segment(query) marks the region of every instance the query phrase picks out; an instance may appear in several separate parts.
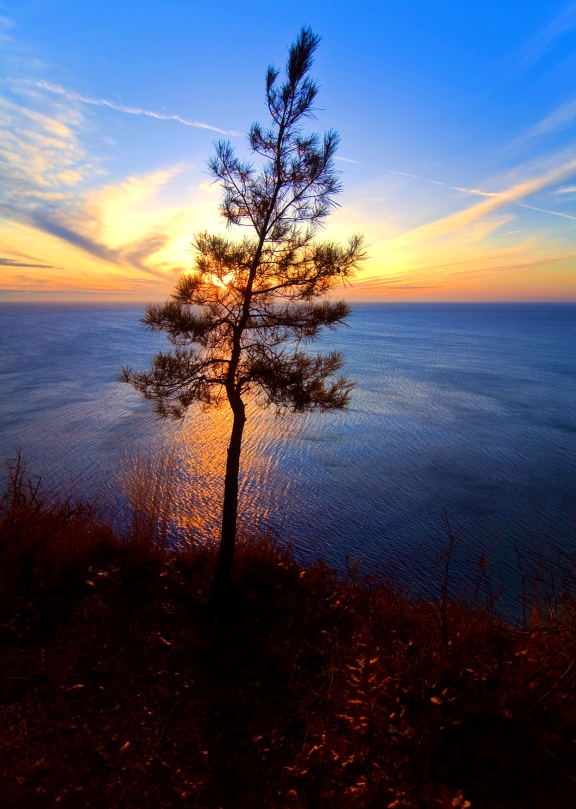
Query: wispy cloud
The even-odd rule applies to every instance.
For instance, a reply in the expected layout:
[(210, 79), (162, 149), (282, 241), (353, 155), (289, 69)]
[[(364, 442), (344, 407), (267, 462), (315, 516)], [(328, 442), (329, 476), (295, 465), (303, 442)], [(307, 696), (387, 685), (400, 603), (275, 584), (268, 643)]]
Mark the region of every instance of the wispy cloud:
[(486, 197), (495, 197), (500, 195), (500, 192), (490, 192), (483, 190), (458, 186), (453, 186), (444, 182), (426, 177), (421, 176), (396, 170), (390, 170), (389, 173), (399, 176), (417, 180), (429, 184), (468, 194)]
[(351, 164), (361, 165), (363, 164), (359, 161), (348, 158), (337, 156), (334, 159), (338, 161)]
[(145, 272), (151, 272), (158, 277), (163, 277), (164, 274), (150, 269), (145, 263), (149, 258), (157, 253), (165, 247), (168, 240), (167, 234), (158, 233), (148, 235), (124, 247), (122, 251), (122, 255), (131, 266), (142, 268)]
[(11, 36), (8, 32), (12, 29), (14, 24), (12, 19), (5, 15), (0, 13), (0, 42), (10, 40)]
[[(153, 231), (144, 217), (139, 217), (138, 208), (186, 168), (181, 165), (126, 178), (120, 183), (110, 184), (93, 191), (94, 181), (100, 182), (104, 173), (98, 160), (92, 156), (86, 143), (84, 117), (65, 96), (54, 97), (29, 91), (30, 86), (22, 82), (14, 82), (11, 93), (0, 97), (0, 214), (6, 222), (29, 229), (34, 239), (43, 234), (82, 251), (86, 255), (118, 268), (129, 267), (154, 278), (163, 279), (171, 275), (171, 262), (156, 262), (151, 258), (166, 245), (167, 235)], [(13, 245), (8, 246), (7, 258), (1, 264), (6, 270), (20, 266), (41, 269), (54, 268), (56, 263), (41, 263), (18, 255)], [(125, 232), (126, 218), (132, 210), (135, 224)]]
[[(525, 198), (568, 179), (576, 176), (576, 158), (553, 167), (544, 173), (515, 184), (503, 192), (491, 193), (482, 201), (470, 207), (434, 221), (420, 226), (405, 233), (390, 239), (389, 243), (396, 245), (405, 245), (440, 237), (462, 228), (505, 206), (522, 203)], [(480, 192), (476, 189), (470, 189), (470, 193), (480, 193), (483, 197), (487, 192)], [(552, 210), (545, 213), (556, 214)]]
[(561, 217), (576, 221), (576, 216), (571, 215), (556, 211), (551, 211), (551, 210), (526, 204), (527, 203), (520, 203), (521, 207), (539, 212)]
[(13, 268), (17, 267), (24, 268), (51, 269), (55, 269), (55, 266), (50, 264), (30, 263), (7, 258), (0, 257), (0, 266), (4, 266), (6, 267)]
[(576, 97), (560, 105), (550, 114), (531, 127), (524, 133), (512, 141), (509, 148), (514, 148), (532, 139), (546, 135), (564, 128), (573, 122), (576, 118)]
[(460, 186), (452, 186), (441, 183), (446, 187), (453, 190), (471, 195), (486, 197), (497, 197), (503, 194), (500, 192), (492, 192), (484, 191), (479, 189), (462, 187)]
[(397, 170), (389, 170), (390, 173), (401, 177), (405, 177), (410, 179), (414, 179), (425, 182), (430, 184), (444, 187), (448, 187), (444, 182), (414, 174), (401, 171)]
[[(469, 194), (495, 198), (500, 197), (506, 198), (506, 192), (488, 192), (475, 189), (468, 189), (463, 187), (453, 186), (445, 186), (451, 189)], [(564, 213), (519, 202), (518, 205), (523, 208), (536, 211), (563, 218), (574, 220), (576, 220), (576, 216)], [(565, 192), (565, 189), (561, 189), (555, 193), (561, 193)]]
[(7, 220), (29, 225), (66, 241), (93, 255), (111, 261), (115, 257), (102, 245), (98, 245), (88, 236), (75, 231), (73, 222), (78, 219), (79, 196), (77, 187), (97, 173), (98, 169), (88, 157), (79, 139), (78, 131), (81, 121), (76, 112), (65, 109), (52, 109), (45, 107), (41, 112), (9, 98), (0, 98), (0, 128), (2, 139), (0, 150), (0, 212)]
[(390, 173), (400, 176), (412, 179), (420, 179), (417, 175), (410, 173), (404, 172), (397, 170), (392, 170), (391, 168)]
[[(39, 208), (29, 212), (25, 221), (37, 230), (54, 237), (82, 251), (87, 254), (117, 267), (128, 266), (158, 279), (165, 279), (171, 268), (163, 265), (157, 266), (149, 259), (166, 246), (168, 238), (164, 233), (141, 233), (131, 240), (118, 243), (111, 239), (106, 226), (105, 217), (110, 214), (105, 205), (101, 208), (95, 205), (93, 199), (78, 199), (78, 209), (73, 217), (64, 215), (57, 209)], [(111, 198), (111, 186), (103, 196), (102, 202)], [(145, 185), (144, 180), (140, 178), (141, 184)]]
[(119, 263), (120, 257), (117, 252), (98, 242), (86, 235), (63, 223), (45, 211), (39, 210), (30, 213), (28, 219), (29, 223), (39, 230), (56, 237), (100, 259), (113, 263)]
[[(415, 245), (408, 251), (386, 253), (387, 243), (374, 247), (378, 256), (381, 245), (385, 250), (380, 256), (381, 274), (363, 273), (345, 293), (350, 299), (379, 296), (395, 299), (446, 300), (463, 300), (478, 299), (483, 290), (487, 299), (531, 299), (535, 288), (539, 297), (550, 293), (552, 277), (565, 275), (574, 260), (574, 250), (556, 245), (544, 245), (530, 235), (522, 241), (489, 243), (480, 241), (472, 252), (455, 236), (449, 250), (445, 245)], [(522, 285), (518, 285), (518, 277), (522, 277)]]
[(149, 110), (122, 104), (102, 98), (94, 98), (82, 95), (46, 81), (38, 81), (35, 86), (41, 89), (65, 98), (68, 102), (78, 102), (88, 105), (109, 108), (122, 113), (138, 116), (142, 116), (165, 121), (174, 121), (187, 126), (211, 131), (231, 136), (238, 136), (243, 134), (232, 130), (226, 130), (200, 121), (188, 120), (178, 115), (170, 115)]
[(34, 109), (16, 100), (0, 96), (0, 177), (0, 210), (9, 216), (18, 218), (26, 212), (41, 206), (56, 204), (63, 205), (70, 196), (71, 188), (80, 185), (82, 181), (97, 174), (99, 170), (94, 160), (90, 159), (80, 141), (78, 133), (81, 122), (76, 112), (64, 109)]
[(527, 68), (538, 60), (553, 47), (560, 38), (576, 28), (576, 2), (572, 0), (562, 8), (562, 10), (537, 35), (526, 43), (520, 67)]

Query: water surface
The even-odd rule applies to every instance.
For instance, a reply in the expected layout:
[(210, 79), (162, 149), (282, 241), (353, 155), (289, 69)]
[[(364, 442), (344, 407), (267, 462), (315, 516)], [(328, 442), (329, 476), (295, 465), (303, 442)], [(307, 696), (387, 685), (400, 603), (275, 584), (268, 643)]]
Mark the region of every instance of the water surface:
[[(242, 461), (241, 510), (244, 525), (266, 530), (291, 543), (302, 558), (322, 557), (342, 568), (346, 554), (369, 566), (377, 562), (397, 574), (418, 579), (430, 569), (446, 539), (445, 523), (464, 530), (465, 549), (455, 564), (463, 576), (484, 553), (500, 581), (515, 578), (517, 550), (576, 549), (576, 304), (505, 305), (369, 305), (356, 306), (348, 328), (326, 334), (321, 347), (345, 352), (347, 373), (358, 383), (348, 412), (276, 418), (271, 411), (250, 410)], [(155, 351), (166, 346), (163, 336), (147, 333), (139, 323), (142, 307), (0, 304), (0, 457), (6, 461), (19, 448), (33, 471), (40, 473), (49, 485), (119, 507), (117, 473), (134, 455), (170, 451), (176, 470), (175, 512), (178, 528), (200, 540), (217, 536), (222, 477), (229, 423), (225, 410), (206, 415), (193, 410), (182, 425), (160, 424), (151, 414), (150, 404), (115, 378), (121, 364), (144, 369)]]

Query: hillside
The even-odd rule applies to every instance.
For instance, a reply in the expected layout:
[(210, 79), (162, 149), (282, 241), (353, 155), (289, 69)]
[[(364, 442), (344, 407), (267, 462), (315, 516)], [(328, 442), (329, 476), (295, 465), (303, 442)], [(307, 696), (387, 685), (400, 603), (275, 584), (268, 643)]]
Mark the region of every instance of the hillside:
[(306, 569), (267, 539), (241, 542), (229, 607), (216, 613), (206, 603), (215, 556), (210, 548), (167, 551), (150, 533), (120, 538), (86, 506), (43, 498), (22, 472), (3, 501), (0, 528), (2, 607), (0, 631), (0, 801), (4, 806), (135, 807), (420, 807), (496, 809), (576, 806), (576, 627), (573, 576), (555, 609), (533, 610), (527, 628), (514, 627), (498, 619), (488, 605), (413, 598), (379, 577), (340, 576), (321, 562)]

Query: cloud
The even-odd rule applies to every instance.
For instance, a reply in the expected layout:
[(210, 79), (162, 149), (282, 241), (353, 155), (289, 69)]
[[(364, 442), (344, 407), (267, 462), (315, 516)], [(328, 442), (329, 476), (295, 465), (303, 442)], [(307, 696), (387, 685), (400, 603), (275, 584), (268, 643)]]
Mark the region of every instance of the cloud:
[(15, 260), (7, 258), (0, 257), (0, 266), (3, 266), (11, 268), (17, 267), (24, 268), (53, 269), (58, 269), (53, 265), (49, 264), (29, 263)]
[(380, 273), (363, 271), (344, 294), (351, 299), (381, 296), (388, 298), (427, 300), (467, 300), (482, 299), (506, 300), (540, 298), (544, 295), (561, 298), (565, 293), (569, 270), (574, 260), (574, 250), (557, 245), (543, 243), (531, 235), (522, 241), (482, 242), (472, 251), (456, 237), (447, 251), (445, 245), (416, 245), (410, 250), (396, 254), (386, 252), (386, 243), (374, 246), (373, 251)]
[[(534, 268), (539, 269), (544, 262), (548, 265), (562, 262), (573, 257), (573, 254), (564, 252), (547, 254), (544, 259), (540, 256), (529, 257), (526, 253), (529, 247), (524, 250), (516, 246), (508, 250), (495, 250), (482, 255), (454, 262), (445, 262), (432, 265), (423, 265), (420, 269), (425, 272), (446, 270), (442, 278), (444, 282), (451, 280), (470, 280), (480, 278), (498, 272), (510, 272)], [(466, 265), (470, 265), (470, 270), (465, 270)]]
[[(141, 175), (131, 176), (119, 183), (105, 186), (86, 195), (81, 203), (82, 229), (90, 234), (92, 238), (111, 247), (118, 261), (150, 272), (149, 259), (167, 248), (175, 225), (182, 217), (182, 210), (174, 207), (158, 207), (157, 195), (187, 168), (183, 164)], [(164, 255), (162, 261), (154, 260), (159, 265), (165, 266), (165, 272), (170, 272), (171, 261)]]
[[(457, 191), (464, 192), (473, 195), (477, 195), (485, 197), (506, 197), (506, 194), (502, 192), (487, 192), (476, 189), (468, 189), (463, 187), (453, 186), (445, 186)], [(520, 207), (531, 210), (573, 220), (576, 220), (576, 216), (571, 215), (556, 211), (530, 205), (526, 203), (517, 203)], [(562, 189), (555, 192), (556, 194), (565, 193), (567, 189)]]
[[(107, 185), (93, 192), (87, 188), (103, 174), (100, 163), (89, 154), (85, 145), (84, 117), (63, 97), (54, 98), (37, 92), (24, 82), (12, 82), (12, 95), (0, 96), (0, 213), (6, 222), (31, 228), (35, 242), (43, 233), (110, 265), (132, 267), (152, 277), (164, 279), (171, 274), (171, 261), (166, 259), (157, 266), (148, 266), (148, 259), (166, 246), (167, 237), (151, 227), (138, 207), (185, 169), (180, 165), (137, 176), (128, 177), (120, 183)], [(6, 245), (10, 258), (2, 264), (6, 268), (18, 266), (61, 267), (52, 256), (42, 263), (19, 258), (12, 245)]]
[(11, 35), (8, 33), (14, 26), (12, 19), (5, 15), (0, 13), (0, 42), (4, 41), (5, 42), (11, 40)]
[(217, 193), (221, 193), (222, 189), (219, 183), (215, 181), (209, 182), (202, 182), (197, 186), (198, 190), (204, 191), (212, 194)]
[(116, 252), (99, 243), (81, 225), (80, 198), (75, 189), (98, 173), (95, 162), (88, 157), (78, 135), (83, 121), (77, 112), (61, 106), (45, 106), (42, 110), (30, 108), (25, 102), (0, 97), (0, 127), (2, 139), (0, 149), (0, 211), (7, 220), (31, 226), (75, 246), (87, 253), (109, 262), (117, 262), (119, 258)]
[(29, 216), (29, 223), (38, 229), (58, 238), (96, 257), (112, 263), (118, 263), (120, 257), (117, 252), (50, 217), (48, 213), (39, 210), (32, 212)]
[(394, 279), (384, 278), (381, 276), (370, 276), (359, 281), (355, 281), (352, 286), (352, 293), (382, 292), (383, 291), (410, 291), (415, 290), (430, 289), (436, 286), (434, 283), (401, 283)]
[(166, 185), (174, 178), (186, 170), (186, 165), (179, 164), (174, 166), (139, 175), (133, 175), (125, 178), (119, 183), (107, 185), (89, 193), (86, 199), (86, 204), (90, 209), (89, 213), (98, 216), (104, 207), (110, 212), (112, 217), (116, 218), (126, 209), (154, 196), (162, 187)]
[(478, 189), (459, 186), (453, 186), (441, 181), (396, 170), (389, 170), (389, 173), (408, 178), (413, 179), (433, 185), (468, 194), (486, 197), (495, 197), (499, 196), (501, 192), (490, 192)]
[(464, 187), (456, 186), (452, 186), (446, 185), (442, 183), (446, 187), (456, 191), (465, 193), (467, 194), (480, 196), (485, 197), (495, 197), (502, 196), (502, 192), (490, 192), (484, 191), (477, 189), (471, 189)]
[(343, 157), (337, 156), (334, 159), (338, 161), (347, 163), (352, 164), (361, 165), (363, 164), (359, 161)]
[(576, 221), (576, 216), (571, 215), (534, 206), (524, 203), (520, 203), (521, 207), (528, 209), (565, 218)]
[(52, 205), (64, 206), (72, 200), (70, 189), (95, 176), (100, 170), (95, 160), (89, 159), (80, 141), (79, 130), (82, 122), (76, 112), (62, 108), (46, 107), (41, 111), (32, 109), (25, 104), (5, 97), (0, 98), (0, 211), (11, 218), (25, 219), (30, 211)]
[[(146, 260), (166, 246), (167, 236), (158, 233), (145, 235), (127, 244), (113, 247), (83, 231), (81, 225), (75, 228), (72, 224), (65, 224), (55, 215), (51, 217), (46, 211), (36, 210), (29, 215), (29, 223), (38, 230), (55, 237), (75, 247), (92, 256), (117, 266), (127, 265), (156, 278), (165, 279), (167, 271), (146, 265)], [(91, 220), (85, 222), (85, 227), (99, 224)]]
[[(538, 176), (517, 183), (502, 192), (492, 193), (484, 200), (470, 207), (413, 229), (389, 240), (388, 244), (395, 246), (402, 246), (437, 238), (461, 229), (473, 223), (505, 206), (521, 203), (526, 197), (553, 186), (565, 180), (576, 176), (576, 158), (553, 167)], [(478, 193), (476, 189), (472, 189), (469, 193)], [(552, 214), (557, 213), (552, 211), (545, 211)], [(479, 192), (484, 196), (486, 192)]]
[(515, 147), (529, 140), (540, 137), (565, 127), (576, 119), (576, 98), (568, 101), (562, 104), (551, 113), (536, 124), (531, 127), (523, 134), (513, 140), (510, 147)]
[(520, 67), (525, 69), (537, 61), (554, 46), (559, 39), (576, 28), (576, 2), (572, 1), (567, 3), (552, 21), (546, 26), (532, 39), (525, 44), (523, 56)]
[(14, 276), (14, 280), (20, 283), (37, 288), (41, 288), (48, 285), (48, 280), (27, 275), (18, 275)]
[(101, 107), (106, 107), (122, 113), (167, 121), (175, 121), (186, 126), (203, 129), (231, 136), (239, 136), (243, 134), (232, 130), (226, 130), (203, 122), (187, 120), (178, 115), (169, 115), (136, 107), (125, 105), (102, 98), (98, 99), (82, 95), (46, 81), (40, 81), (35, 84), (41, 89), (60, 96), (71, 102), (80, 102), (84, 104)]
[(148, 235), (123, 248), (120, 252), (122, 258), (132, 266), (139, 268), (148, 273), (154, 274), (158, 277), (164, 277), (164, 274), (151, 269), (144, 262), (165, 247), (168, 240), (168, 235), (158, 233)]
[(400, 171), (396, 170), (390, 170), (390, 173), (400, 176), (401, 176), (413, 179), (422, 179), (417, 176), (417, 175)]
[[(486, 191), (474, 188), (470, 188), (459, 186), (453, 186), (440, 181), (415, 176), (417, 175), (403, 173), (398, 171), (391, 171), (391, 173), (415, 179), (456, 191), (467, 194), (489, 198), (501, 198), (504, 204), (509, 200), (509, 192), (496, 192)], [(520, 207), (569, 219), (576, 219), (576, 217), (571, 215), (560, 212), (533, 206), (525, 203), (518, 203)], [(558, 190), (553, 193), (557, 194), (576, 192), (576, 186)]]

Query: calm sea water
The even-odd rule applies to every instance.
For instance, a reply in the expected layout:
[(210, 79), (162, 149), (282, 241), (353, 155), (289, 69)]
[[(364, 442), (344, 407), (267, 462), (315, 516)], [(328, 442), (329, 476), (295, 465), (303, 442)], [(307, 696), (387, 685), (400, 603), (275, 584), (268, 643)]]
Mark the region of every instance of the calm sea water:
[[(346, 554), (369, 567), (376, 562), (396, 574), (416, 580), (430, 570), (446, 540), (445, 522), (463, 531), (462, 548), (454, 570), (469, 571), (483, 553), (497, 581), (512, 581), (517, 569), (517, 549), (525, 553), (555, 549), (576, 552), (576, 305), (356, 305), (349, 327), (327, 335), (321, 346), (344, 351), (347, 371), (358, 383), (350, 410), (344, 413), (277, 418), (269, 411), (251, 410), (243, 455), (241, 510), (245, 525), (274, 533), (306, 559), (320, 556), (342, 568)], [(0, 459), (6, 461), (18, 450), (49, 486), (120, 509), (118, 474), (138, 456), (169, 454), (176, 471), (174, 504), (177, 529), (200, 539), (217, 536), (223, 467), (229, 422), (224, 410), (213, 414), (192, 413), (180, 426), (156, 422), (145, 399), (115, 379), (121, 364), (144, 369), (153, 353), (165, 345), (163, 336), (148, 334), (138, 322), (142, 307), (0, 304)]]

